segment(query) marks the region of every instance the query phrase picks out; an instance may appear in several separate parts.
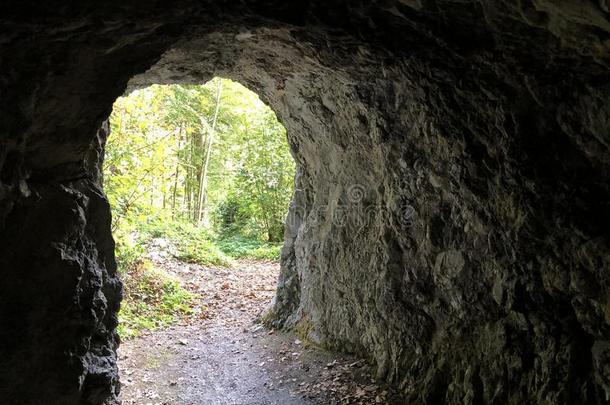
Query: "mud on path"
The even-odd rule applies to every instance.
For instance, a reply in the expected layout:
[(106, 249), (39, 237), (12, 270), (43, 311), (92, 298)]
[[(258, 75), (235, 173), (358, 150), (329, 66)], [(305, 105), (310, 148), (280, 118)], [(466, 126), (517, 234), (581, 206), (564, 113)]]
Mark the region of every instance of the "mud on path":
[(122, 385), (121, 394), (124, 404), (349, 404), (402, 403), (391, 389), (378, 386), (371, 377), (369, 367), (361, 360), (311, 347), (291, 333), (267, 330), (253, 321), (266, 308), (274, 294), (279, 267), (279, 263), (242, 260), (233, 268), (204, 267), (199, 265), (180, 262), (164, 250), (157, 248), (164, 242), (159, 241), (150, 256), (152, 263), (179, 277), (184, 287), (198, 295), (198, 315), (186, 318), (179, 324), (161, 331), (150, 332), (123, 342), (119, 349), (119, 365)]

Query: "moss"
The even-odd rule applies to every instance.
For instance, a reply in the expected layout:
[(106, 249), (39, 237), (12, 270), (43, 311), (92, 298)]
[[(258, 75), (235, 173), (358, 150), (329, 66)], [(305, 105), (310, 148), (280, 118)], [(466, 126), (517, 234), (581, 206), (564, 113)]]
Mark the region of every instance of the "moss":
[(275, 314), (273, 310), (269, 309), (265, 311), (257, 318), (257, 322), (258, 322), (268, 327), (271, 327), (273, 322), (275, 318)]
[(292, 330), (302, 341), (318, 346), (320, 345), (319, 342), (314, 342), (311, 338), (311, 334), (314, 330), (314, 325), (310, 320), (306, 318), (302, 318), (302, 319), (298, 321), (295, 325)]

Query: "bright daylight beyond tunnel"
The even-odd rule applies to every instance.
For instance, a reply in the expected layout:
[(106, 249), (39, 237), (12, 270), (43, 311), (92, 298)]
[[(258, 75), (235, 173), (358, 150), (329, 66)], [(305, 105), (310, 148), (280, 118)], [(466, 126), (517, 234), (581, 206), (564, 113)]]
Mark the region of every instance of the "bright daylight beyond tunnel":
[[(246, 328), (272, 298), (279, 269), (278, 259), (282, 241), (284, 221), (292, 192), (295, 167), (287, 144), (285, 130), (274, 114), (255, 94), (236, 82), (216, 77), (204, 85), (156, 85), (130, 93), (115, 102), (111, 119), (111, 134), (108, 140), (104, 165), (104, 185), (113, 210), (112, 228), (116, 244), (117, 263), (124, 283), (125, 295), (120, 313), (119, 335), (123, 339), (121, 368), (124, 400), (128, 403), (157, 398), (161, 394), (144, 387), (148, 375), (158, 376), (171, 360), (164, 351), (172, 342), (187, 346), (190, 332), (183, 329), (184, 336), (169, 336), (170, 342), (164, 342), (162, 332), (177, 326), (198, 325), (203, 320), (215, 319), (225, 327), (242, 322)], [(149, 348), (161, 345), (162, 358), (156, 358), (160, 351)], [(131, 375), (137, 370), (149, 374)], [(170, 376), (173, 385), (180, 385)]]
[(238, 259), (277, 261), (283, 237), (283, 225), (293, 188), (294, 164), (286, 140), (285, 130), (274, 114), (255, 94), (236, 82), (217, 78), (204, 85), (155, 85), (132, 93), (116, 100), (111, 117), (111, 135), (108, 140), (104, 165), (104, 185), (113, 210), (112, 228), (116, 242), (117, 259), (126, 284), (126, 299), (121, 312), (121, 336), (126, 337), (170, 323), (178, 314), (190, 312), (189, 294), (181, 289), (171, 273), (153, 263), (155, 257), (167, 254), (183, 262), (232, 268)]

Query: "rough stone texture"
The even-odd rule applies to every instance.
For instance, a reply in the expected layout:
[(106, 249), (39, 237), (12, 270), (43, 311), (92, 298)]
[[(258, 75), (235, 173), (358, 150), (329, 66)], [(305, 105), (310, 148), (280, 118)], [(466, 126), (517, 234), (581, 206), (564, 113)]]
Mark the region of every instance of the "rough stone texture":
[(0, 262), (0, 398), (11, 403), (116, 403), (115, 327), (120, 288), (115, 273), (107, 203), (101, 191), (98, 169), (105, 133), (98, 130), (116, 97), (127, 89), (154, 83), (202, 82), (216, 75), (235, 78), (259, 93), (283, 120), (298, 168), (295, 197), (289, 214), (278, 295), (266, 319), (271, 325), (291, 327), (319, 344), (367, 355), (377, 366), (378, 376), (398, 384), (415, 403), (606, 403), (610, 387), (610, 186), (610, 27), (607, 1), (530, 0), (510, 1), (391, 0), (370, 2), (213, 2), (80, 3), (74, 7), (32, 3), (25, 9), (6, 2), (0, 6)]

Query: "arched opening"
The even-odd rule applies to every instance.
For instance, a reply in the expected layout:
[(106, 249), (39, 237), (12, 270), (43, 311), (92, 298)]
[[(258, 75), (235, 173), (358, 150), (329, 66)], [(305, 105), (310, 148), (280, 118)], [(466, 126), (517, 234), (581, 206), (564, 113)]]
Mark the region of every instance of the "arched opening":
[[(146, 287), (154, 289), (155, 285), (137, 285), (149, 279), (152, 252), (146, 252), (145, 248), (164, 248), (155, 255), (172, 255), (183, 264), (190, 263), (231, 268), (241, 259), (279, 261), (280, 252), (288, 206), (293, 193), (294, 165), (286, 140), (285, 130), (273, 113), (255, 94), (239, 84), (226, 79), (215, 78), (204, 85), (183, 85), (153, 86), (136, 91), (116, 101), (110, 119), (111, 132), (105, 147), (103, 170), (105, 191), (113, 211), (112, 229), (116, 244), (116, 254), (119, 271), (124, 277), (126, 291), (123, 308), (125, 323), (118, 326), (124, 337), (137, 333), (138, 327), (163, 321), (163, 314), (171, 319), (172, 305), (163, 313), (162, 290), (154, 294), (156, 301), (149, 303), (162, 312), (157, 316), (133, 313), (143, 304), (133, 300), (146, 295)], [(185, 303), (176, 297), (175, 308), (188, 306), (185, 294)], [(137, 280), (132, 280), (129, 275), (138, 276)]]
[[(221, 376), (229, 374), (246, 381), (257, 378), (238, 372), (249, 367), (230, 358), (227, 342), (238, 340), (254, 326), (254, 321), (270, 303), (279, 274), (279, 241), (283, 240), (283, 225), (293, 190), (294, 166), (286, 141), (285, 131), (271, 110), (246, 88), (229, 80), (216, 78), (203, 85), (153, 86), (132, 92), (116, 101), (110, 119), (111, 133), (105, 146), (104, 189), (113, 210), (112, 229), (115, 241), (118, 270), (125, 287), (118, 328), (123, 345), (119, 353), (123, 403), (136, 403), (147, 400), (174, 401), (190, 392), (191, 398), (180, 398), (180, 402), (204, 403), (216, 400), (227, 401), (236, 394)], [(202, 356), (209, 363), (203, 376), (192, 363), (188, 367), (191, 379), (171, 369), (173, 363), (187, 361), (198, 365)], [(195, 383), (200, 387), (200, 392), (187, 386)], [(167, 396), (172, 388), (176, 391), (173, 397)]]
[[(103, 125), (115, 99), (126, 91), (154, 84), (203, 83), (215, 76), (229, 77), (256, 91), (284, 123), (296, 166), (295, 195), (283, 250), (278, 288), (265, 325), (300, 332), (308, 342), (369, 358), (380, 380), (398, 386), (412, 403), (502, 403), (506, 402), (605, 403), (610, 387), (607, 365), (610, 358), (609, 263), (608, 108), (610, 104), (607, 5), (603, 2), (497, 1), (484, 1), (278, 2), (274, 1), (212, 2), (185, 0), (177, 2), (129, 2), (69, 5), (52, 2), (3, 2), (0, 41), (0, 271), (0, 397), (14, 403), (115, 404), (119, 394), (116, 327), (121, 291), (110, 230), (109, 206), (100, 186), (100, 161), (107, 130)], [(366, 225), (336, 221), (351, 204), (364, 215)]]

